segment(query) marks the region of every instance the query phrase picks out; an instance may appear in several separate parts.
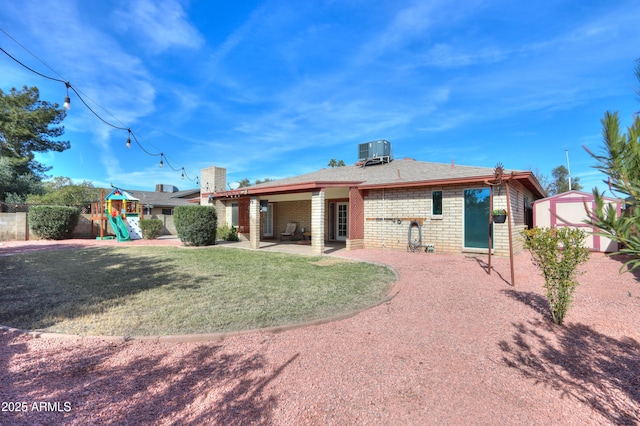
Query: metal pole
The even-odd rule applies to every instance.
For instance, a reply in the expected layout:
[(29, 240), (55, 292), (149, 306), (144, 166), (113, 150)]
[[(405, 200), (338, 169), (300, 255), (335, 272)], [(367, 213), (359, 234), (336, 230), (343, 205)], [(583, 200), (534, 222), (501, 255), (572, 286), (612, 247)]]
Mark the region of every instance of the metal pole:
[(490, 193), (489, 216), (489, 221), (488, 244), (488, 268), (487, 272), (490, 276), (491, 272), (491, 261), (492, 239), (492, 231), (493, 223), (492, 219), (493, 203), (493, 185), (489, 185), (490, 189)]
[(511, 281), (511, 285), (515, 287), (514, 257), (513, 248), (512, 236), (511, 211), (511, 202), (509, 185), (509, 181), (506, 181), (505, 184), (506, 188), (507, 206), (507, 216), (509, 239), (509, 245), (510, 263)]
[(568, 175), (569, 189), (571, 192), (572, 188), (571, 173), (570, 168), (569, 157), (568, 153), (568, 149), (565, 150), (567, 163), (568, 169)]

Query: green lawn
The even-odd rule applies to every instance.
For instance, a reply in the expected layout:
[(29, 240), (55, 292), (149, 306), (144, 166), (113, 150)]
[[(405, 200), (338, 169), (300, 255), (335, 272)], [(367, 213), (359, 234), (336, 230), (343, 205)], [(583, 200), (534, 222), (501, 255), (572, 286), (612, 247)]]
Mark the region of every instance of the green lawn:
[(84, 335), (153, 335), (231, 331), (281, 325), (318, 319), (367, 307), (383, 299), (395, 279), (394, 273), (386, 267), (328, 257), (312, 257), (224, 248), (129, 247), (52, 250), (12, 256), (0, 257), (0, 324), (17, 328)]

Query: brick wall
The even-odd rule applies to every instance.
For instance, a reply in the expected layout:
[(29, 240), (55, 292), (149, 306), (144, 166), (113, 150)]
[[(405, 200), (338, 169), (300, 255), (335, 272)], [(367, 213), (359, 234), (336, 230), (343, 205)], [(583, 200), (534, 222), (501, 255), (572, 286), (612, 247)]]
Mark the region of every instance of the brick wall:
[[(365, 227), (364, 240), (364, 248), (383, 248), (406, 249), (410, 219), (417, 219), (422, 224), (422, 244), (435, 244), (436, 253), (460, 253), (465, 251), (463, 238), (464, 214), (464, 190), (482, 187), (457, 185), (456, 186), (369, 190), (365, 195), (364, 204)], [(531, 199), (531, 193), (518, 183), (511, 183), (512, 213), (511, 217), (514, 252), (522, 250), (522, 241), (519, 233), (524, 227), (524, 193)], [(509, 254), (508, 224), (494, 224), (494, 254), (504, 256)], [(432, 191), (442, 191), (442, 200), (443, 214), (439, 216), (432, 216)], [(494, 193), (494, 208), (506, 208), (506, 192), (503, 186), (500, 193)], [(411, 239), (416, 239), (417, 235), (413, 234)]]
[(307, 230), (312, 230), (311, 217), (311, 201), (307, 200), (301, 200), (299, 201), (290, 201), (274, 203), (274, 234), (276, 238), (279, 238), (281, 232), (284, 232), (287, 223), (292, 222), (297, 223), (296, 234), (298, 235), (303, 227)]
[(326, 219), (326, 203), (324, 191), (312, 192), (311, 209), (311, 217), (312, 221), (311, 225), (312, 235), (312, 251), (316, 254), (323, 254), (324, 250), (324, 243), (325, 239), (323, 234), (322, 238), (318, 238), (317, 234), (320, 228), (324, 227), (323, 225)]
[[(0, 213), (0, 241), (18, 241), (35, 240), (39, 239), (28, 229), (28, 214), (24, 212), (16, 213)], [(71, 238), (91, 238), (91, 228), (92, 224), (90, 214), (81, 214), (77, 225), (71, 234)], [(159, 219), (164, 223), (160, 235), (178, 235), (175, 228), (173, 215), (167, 215), (155, 214), (145, 216), (144, 219)], [(100, 236), (100, 221), (94, 221), (93, 226), (94, 232), (93, 237)], [(115, 234), (107, 220), (107, 234)]]
[(11, 240), (24, 241), (29, 239), (29, 230), (27, 226), (27, 212), (17, 212), (15, 213), (0, 213), (0, 241), (13, 241)]

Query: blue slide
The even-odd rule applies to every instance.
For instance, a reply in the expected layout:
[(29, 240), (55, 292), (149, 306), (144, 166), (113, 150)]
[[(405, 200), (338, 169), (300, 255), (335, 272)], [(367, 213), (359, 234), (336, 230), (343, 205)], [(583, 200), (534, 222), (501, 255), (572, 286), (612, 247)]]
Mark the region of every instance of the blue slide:
[(118, 242), (127, 242), (131, 240), (127, 225), (124, 222), (121, 216), (119, 215), (115, 217), (110, 216), (110, 223), (116, 234)]

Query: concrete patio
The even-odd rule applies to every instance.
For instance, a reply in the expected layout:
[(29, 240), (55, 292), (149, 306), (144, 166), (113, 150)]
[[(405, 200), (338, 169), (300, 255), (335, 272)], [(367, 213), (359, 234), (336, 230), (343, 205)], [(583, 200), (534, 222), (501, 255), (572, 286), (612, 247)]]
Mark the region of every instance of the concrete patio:
[[(313, 256), (315, 255), (310, 244), (300, 244), (296, 241), (261, 240), (260, 243), (260, 248), (256, 250), (267, 251), (280, 252)], [(323, 254), (328, 255), (340, 254), (346, 252), (346, 244), (338, 242), (325, 242)], [(245, 249), (251, 249), (249, 241), (232, 242), (226, 241), (217, 241), (215, 247), (225, 247)]]

